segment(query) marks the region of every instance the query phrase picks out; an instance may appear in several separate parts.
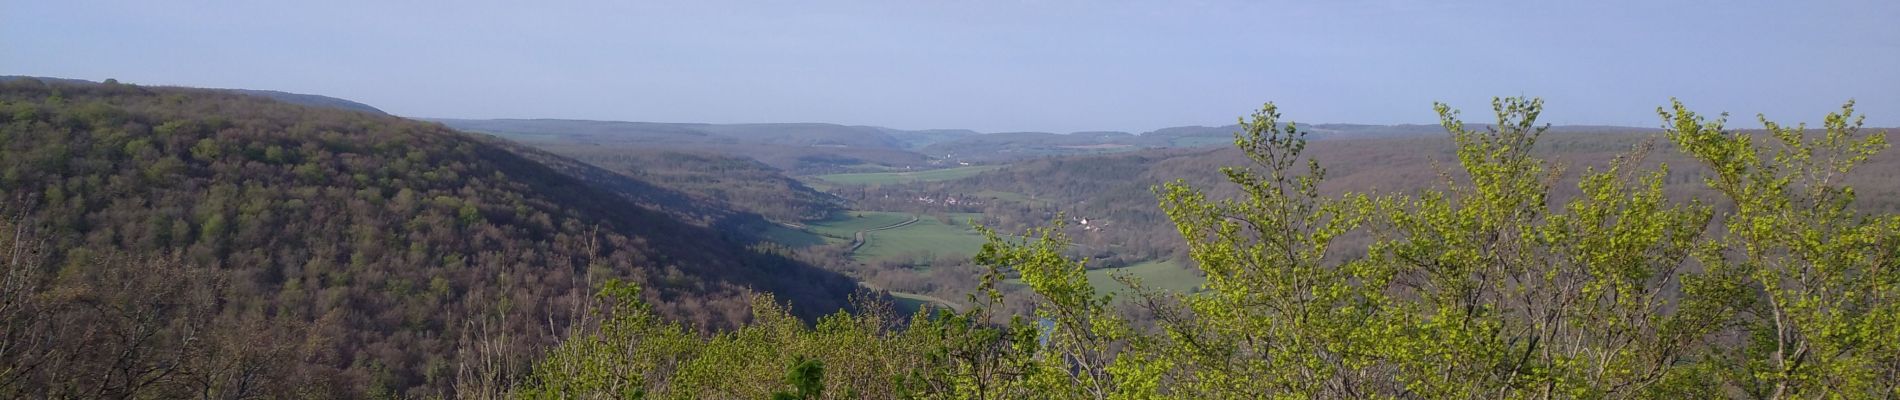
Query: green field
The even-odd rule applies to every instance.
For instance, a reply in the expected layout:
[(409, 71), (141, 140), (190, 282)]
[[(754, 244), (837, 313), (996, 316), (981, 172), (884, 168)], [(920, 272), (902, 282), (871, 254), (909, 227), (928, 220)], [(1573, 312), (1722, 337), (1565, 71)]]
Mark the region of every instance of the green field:
[(1171, 260), (1152, 260), (1118, 268), (1093, 269), (1087, 272), (1087, 277), (1098, 293), (1127, 290), (1129, 288), (1113, 278), (1112, 274), (1127, 274), (1139, 279), (1142, 286), (1180, 292), (1190, 292), (1204, 284), (1205, 278)]
[(940, 181), (959, 179), (975, 175), (979, 173), (1000, 168), (1000, 165), (983, 165), (930, 170), (866, 173), (854, 173), (822, 175), (814, 177), (825, 182), (846, 185), (877, 185)]
[[(852, 255), (857, 260), (866, 262), (892, 259), (902, 256), (932, 257), (956, 254), (966, 257), (974, 255), (985, 239), (968, 224), (969, 219), (981, 218), (981, 214), (969, 213), (950, 213), (942, 216), (949, 221), (941, 221), (936, 215), (919, 215), (917, 222), (895, 229), (868, 231), (866, 235), (866, 243)], [(889, 226), (910, 220), (913, 215), (908, 213), (869, 211), (850, 211), (832, 219), (808, 223), (807, 231), (826, 237), (828, 243), (849, 242), (855, 232)], [(801, 240), (798, 235), (787, 233), (768, 233), (773, 237), (784, 237), (788, 240)]]
[(923, 216), (915, 223), (895, 229), (868, 232), (866, 244), (853, 256), (861, 261), (888, 260), (906, 256), (933, 257), (947, 255), (974, 256), (985, 241), (984, 237), (968, 225), (968, 219), (977, 218), (981, 214), (947, 214), (948, 224), (933, 216)]
[[(935, 216), (918, 216), (918, 221), (907, 226), (864, 232), (864, 245), (850, 256), (861, 262), (876, 262), (909, 256), (918, 256), (919, 260), (906, 260), (906, 262), (930, 262), (922, 259), (955, 254), (962, 256), (975, 256), (984, 239), (968, 222), (974, 218), (982, 218), (982, 214), (967, 212), (952, 212), (940, 220)], [(819, 222), (809, 222), (803, 232), (786, 226), (784, 231), (768, 231), (769, 240), (788, 245), (818, 245), (808, 238), (820, 234), (825, 243), (849, 243), (854, 232), (894, 225), (910, 220), (911, 212), (886, 212), (882, 210), (852, 210)]]
[(908, 213), (871, 211), (850, 211), (837, 215), (830, 219), (808, 223), (808, 228), (811, 232), (830, 237), (842, 239), (849, 241), (854, 232), (882, 227), (900, 223), (909, 219), (913, 215)]

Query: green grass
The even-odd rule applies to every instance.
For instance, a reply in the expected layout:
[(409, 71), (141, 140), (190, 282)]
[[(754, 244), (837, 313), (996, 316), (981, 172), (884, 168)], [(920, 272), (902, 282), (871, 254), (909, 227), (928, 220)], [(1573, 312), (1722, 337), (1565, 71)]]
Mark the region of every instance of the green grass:
[(865, 211), (850, 211), (837, 215), (830, 219), (808, 223), (809, 230), (817, 234), (849, 241), (855, 231), (870, 229), (887, 226), (908, 220), (912, 214), (895, 212)]
[[(984, 237), (967, 225), (967, 220), (978, 214), (947, 214), (948, 223), (939, 220), (934, 216), (923, 216), (915, 223), (896, 229), (868, 232), (866, 245), (853, 255), (860, 261), (895, 260), (908, 256), (929, 257), (952, 255), (967, 257), (975, 255), (985, 241)], [(916, 259), (911, 262), (927, 262), (927, 259)]]
[(983, 172), (1000, 168), (1000, 165), (981, 165), (932, 170), (864, 173), (854, 173), (823, 175), (814, 177), (826, 182), (844, 185), (876, 185), (941, 181), (965, 178)]
[(1179, 292), (1190, 292), (1204, 284), (1205, 278), (1171, 260), (1152, 260), (1118, 268), (1095, 269), (1087, 272), (1087, 277), (1098, 293), (1127, 291), (1129, 288), (1113, 278), (1111, 274), (1127, 274), (1139, 279), (1143, 286)]
[[(865, 245), (853, 254), (853, 258), (862, 262), (892, 260), (904, 256), (920, 256), (915, 260), (904, 260), (909, 262), (928, 261), (920, 258), (948, 255), (972, 256), (986, 240), (967, 223), (971, 219), (981, 219), (981, 213), (952, 213), (942, 215), (949, 222), (941, 221), (934, 215), (920, 215), (917, 222), (900, 228), (867, 232)], [(896, 212), (864, 211), (852, 211), (831, 219), (808, 224), (808, 230), (819, 235), (849, 242), (854, 232), (888, 226), (909, 220), (913, 214)]]

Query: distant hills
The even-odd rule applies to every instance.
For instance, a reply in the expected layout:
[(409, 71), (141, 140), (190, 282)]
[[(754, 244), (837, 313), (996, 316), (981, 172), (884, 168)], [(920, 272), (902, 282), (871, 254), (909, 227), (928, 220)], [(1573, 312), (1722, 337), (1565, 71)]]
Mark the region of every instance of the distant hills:
[[(1114, 131), (1068, 133), (1032, 132), (983, 133), (959, 129), (907, 130), (880, 127), (811, 123), (710, 124), (541, 119), (425, 119), (463, 130), (491, 134), (539, 146), (581, 145), (590, 146), (629, 146), (707, 151), (754, 158), (795, 175), (943, 167), (971, 163), (999, 163), (1053, 156), (1113, 153), (1149, 149), (1229, 146), (1239, 125), (1171, 127), (1138, 134)], [(1390, 138), (1441, 134), (1443, 129), (1435, 125), (1307, 124), (1315, 140)], [(1654, 132), (1647, 128), (1592, 126), (1554, 126), (1553, 132)]]
[[(968, 163), (1003, 163), (1043, 157), (1113, 153), (1146, 149), (1213, 147), (1230, 145), (1239, 125), (1169, 127), (1146, 132), (1099, 131), (1066, 133), (1040, 132), (1004, 132), (986, 133), (965, 129), (932, 129), (914, 130), (826, 123), (760, 123), (728, 124), (640, 122), (562, 119), (471, 119), (421, 118), (460, 130), (490, 134), (536, 146), (575, 145), (680, 150), (702, 154), (721, 154), (755, 159), (794, 175), (945, 167)], [(1395, 138), (1442, 134), (1442, 128), (1436, 125), (1407, 124), (1391, 125), (1331, 123), (1304, 125), (1316, 140)], [(360, 102), (328, 96), (252, 89), (212, 89), (271, 99), (292, 104), (389, 115), (382, 110)], [(1585, 125), (1554, 126), (1551, 132), (1658, 132), (1655, 128)], [(99, 83), (74, 79), (0, 75), (0, 82), (23, 79), (70, 83)]]
[[(972, 163), (1005, 163), (1045, 157), (1113, 153), (1150, 149), (1230, 146), (1238, 125), (1169, 127), (1146, 132), (1101, 131), (1066, 133), (1040, 132), (1004, 132), (986, 133), (965, 129), (930, 129), (916, 130), (824, 123), (759, 123), (729, 124), (640, 122), (562, 119), (471, 119), (419, 118), (460, 130), (489, 134), (545, 149), (576, 147), (632, 148), (751, 158), (792, 175), (940, 168)], [(1411, 124), (1389, 125), (1331, 123), (1304, 125), (1315, 140), (1394, 138), (1442, 134), (1440, 126)], [(265, 98), (292, 104), (389, 115), (376, 107), (350, 100), (320, 95), (249, 89), (211, 89)], [(1657, 132), (1654, 128), (1576, 125), (1552, 127), (1552, 132)], [(0, 75), (0, 82), (22, 79), (78, 84), (99, 83), (74, 79)]]

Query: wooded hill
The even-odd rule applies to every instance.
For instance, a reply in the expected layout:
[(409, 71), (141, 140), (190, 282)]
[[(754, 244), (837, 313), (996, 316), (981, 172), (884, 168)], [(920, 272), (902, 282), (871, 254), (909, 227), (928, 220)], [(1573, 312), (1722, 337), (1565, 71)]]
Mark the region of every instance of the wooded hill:
[(841, 276), (754, 249), (709, 228), (638, 204), (634, 190), (656, 199), (685, 196), (650, 185), (593, 186), (535, 160), (559, 157), (457, 132), (442, 126), (364, 112), (303, 106), (224, 91), (16, 80), (0, 83), (0, 257), (6, 272), (0, 300), (0, 397), (117, 397), (133, 393), (161, 397), (358, 397), (380, 394), (420, 397), (446, 394), (453, 385), (516, 374), (586, 315), (593, 287), (609, 278), (642, 283), (657, 313), (710, 330), (749, 319), (747, 302), (754, 290), (770, 291), (814, 315), (839, 309), (856, 286)]

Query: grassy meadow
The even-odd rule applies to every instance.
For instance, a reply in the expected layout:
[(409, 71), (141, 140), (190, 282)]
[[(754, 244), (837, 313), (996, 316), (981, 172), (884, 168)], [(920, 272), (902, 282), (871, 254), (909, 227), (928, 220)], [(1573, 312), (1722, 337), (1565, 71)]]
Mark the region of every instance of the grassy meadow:
[(812, 232), (824, 236), (843, 239), (849, 241), (854, 233), (861, 230), (865, 230), (888, 226), (906, 221), (914, 214), (897, 212), (865, 211), (850, 211), (837, 215), (830, 219), (807, 223), (808, 229)]
[(1114, 279), (1116, 275), (1127, 274), (1139, 279), (1142, 285), (1159, 289), (1181, 292), (1190, 292), (1202, 285), (1206, 280), (1194, 271), (1173, 260), (1151, 260), (1122, 267), (1089, 270), (1086, 275), (1090, 283), (1098, 293), (1118, 292), (1129, 290), (1127, 286)]
[(964, 257), (973, 256), (986, 240), (967, 223), (970, 218), (979, 218), (981, 214), (966, 214), (954, 213), (946, 215), (948, 223), (940, 220), (934, 216), (923, 216), (915, 223), (894, 229), (867, 232), (866, 244), (853, 256), (861, 261), (890, 260), (908, 256), (932, 257), (955, 254)]

